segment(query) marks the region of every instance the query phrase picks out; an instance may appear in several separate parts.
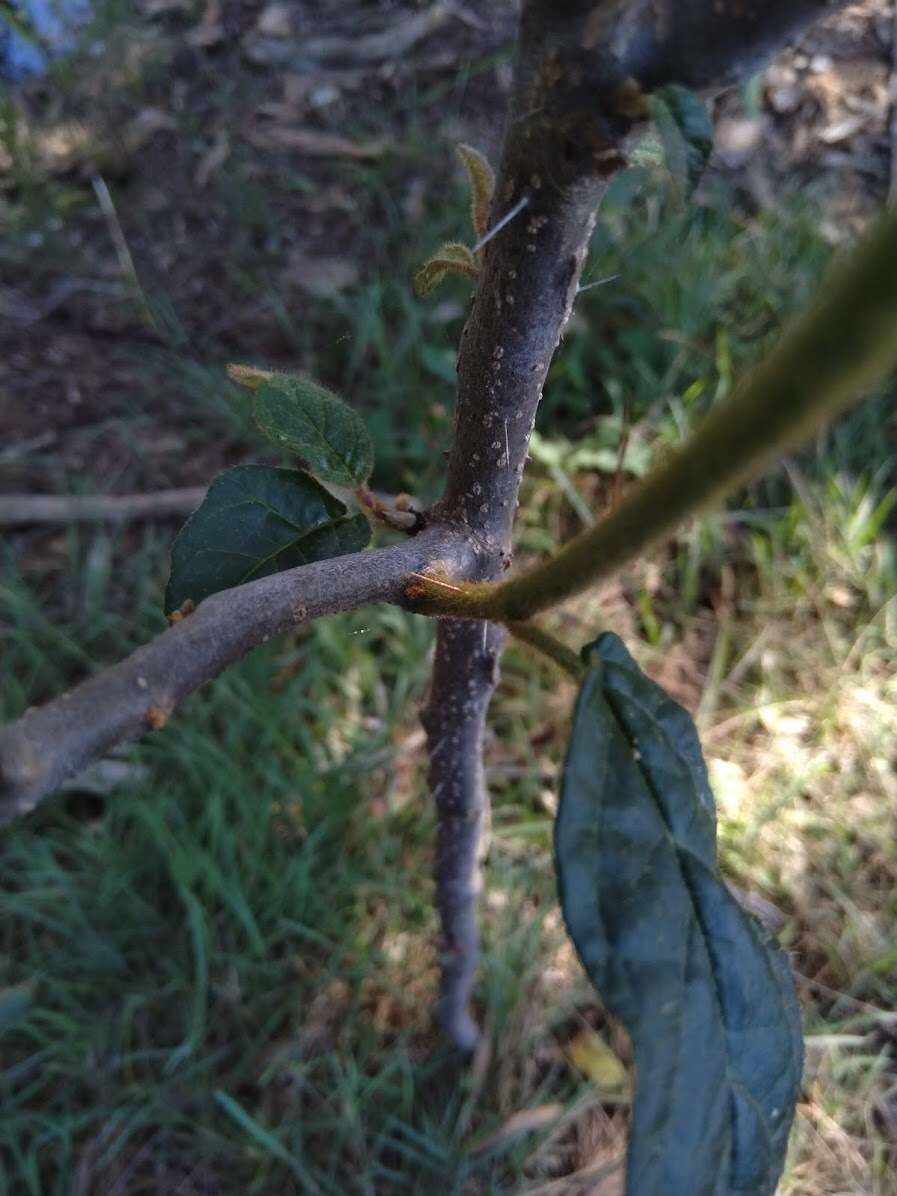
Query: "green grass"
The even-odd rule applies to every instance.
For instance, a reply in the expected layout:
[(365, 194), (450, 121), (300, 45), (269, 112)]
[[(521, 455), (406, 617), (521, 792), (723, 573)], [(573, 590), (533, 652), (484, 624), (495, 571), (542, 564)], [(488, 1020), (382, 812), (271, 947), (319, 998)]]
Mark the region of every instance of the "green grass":
[[(542, 1193), (578, 1191), (621, 1151), (625, 1128), (622, 1095), (582, 1079), (567, 1057), (570, 1038), (591, 1025), (626, 1059), (628, 1049), (589, 993), (559, 923), (551, 871), (551, 816), (573, 691), (548, 666), (511, 647), (494, 707), (486, 764), (496, 809), (483, 905), (484, 958), (476, 1002), (492, 1054), (462, 1067), (433, 1029), (438, 934), (431, 896), (432, 823), (416, 719), (425, 687), (432, 626), (392, 609), (335, 618), (266, 647), (190, 700), (167, 727), (4, 832), (0, 846), (0, 1193), (51, 1193)], [(683, 529), (671, 546), (551, 618), (574, 646), (608, 625), (621, 632), (646, 667), (697, 713), (718, 795), (723, 866), (735, 884), (779, 909), (782, 937), (793, 953), (811, 1048), (784, 1196), (889, 1195), (894, 1160), (897, 867), (893, 838), (897, 571), (893, 541), (895, 410), (891, 388), (729, 505)], [(135, 454), (115, 488), (206, 481), (197, 469), (264, 454), (239, 393), (223, 379), (225, 360), (302, 364), (368, 414), (378, 451), (377, 484), (434, 494), (450, 429), (453, 360), (468, 291), (454, 280), (424, 305), (411, 296), (410, 273), (445, 237), (467, 237), (464, 193), (448, 144), (433, 145), (436, 118), (464, 111), (464, 87), (439, 82), (402, 94), (387, 117), (397, 150), (375, 163), (329, 166), (327, 178), (254, 173), (254, 157), (239, 154), (206, 194), (184, 199), (186, 219), (208, 209), (229, 248), (209, 290), (235, 313), (258, 304), (252, 335), (208, 329), (196, 315), (187, 280), (209, 268), (208, 247), (197, 242), (189, 269), (144, 279), (163, 336), (112, 361), (103, 419), (70, 435), (88, 463), (110, 431), (139, 444), (174, 435), (177, 455)], [(517, 527), (520, 557), (546, 552), (607, 504), (623, 418), (633, 422), (627, 467), (634, 475), (681, 438), (809, 294), (827, 257), (814, 196), (746, 216), (717, 179), (683, 212), (659, 183), (635, 171), (615, 185), (596, 233), (585, 280), (620, 276), (581, 295), (550, 379)], [(27, 532), (2, 547), (0, 716), (10, 718), (141, 643), (164, 625), (159, 608), (172, 526)], [(70, 227), (103, 237), (78, 176), (43, 174), (20, 120), (0, 260), (38, 284), (71, 259)], [(277, 270), (305, 201), (328, 184), (349, 190), (356, 208), (332, 219), (360, 266), (359, 282), (335, 298), (297, 305)], [(51, 443), (10, 459), (12, 484), (26, 466), (51, 489), (82, 490), (91, 480)], [(141, 177), (112, 187), (124, 226), (166, 236), (164, 221), (141, 209)], [(228, 113), (248, 84), (242, 75), (209, 92), (210, 111)], [(129, 95), (155, 87), (166, 56), (157, 46)], [(538, 1131), (488, 1138), (534, 1108), (544, 1115)], [(417, 178), (426, 188), (422, 215), (410, 222), (402, 199)], [(202, 131), (188, 111), (177, 147), (184, 158)], [(345, 132), (371, 135), (367, 113)], [(79, 75), (69, 67), (66, 85), (78, 100)]]
[[(31, 998), (5, 1028), (2, 1141), (7, 1192), (67, 1192), (73, 1173), (83, 1169), (94, 1191), (215, 1183), (215, 1190), (331, 1192), (415, 1191), (426, 1181), (459, 1193), (467, 1176), (481, 1176), (488, 1192), (513, 1162), (467, 1157), (458, 1127), (466, 1096), (466, 1072), (432, 1033), (431, 1011), (436, 979), (429, 857), (432, 819), (419, 786), (399, 801), (385, 797), (396, 737), (409, 722), (406, 700), (418, 691), (430, 628), (395, 611), (334, 621), (287, 649), (263, 650), (195, 700), (156, 741), (131, 754), (131, 775), (110, 794), (69, 794), (5, 836), (2, 864), (3, 987), (26, 986)], [(539, 914), (520, 921), (507, 911), (516, 928), (484, 971), (491, 1019), (498, 1035), (526, 994), (520, 978), (538, 971)], [(550, 895), (549, 873), (499, 861), (500, 888), (512, 908)], [(40, 620), (21, 610), (21, 643), (33, 650)], [(578, 1083), (564, 1068), (549, 1087), (572, 1100)], [(479, 1096), (475, 1126), (487, 1131), (500, 1122), (501, 1102), (481, 1116)], [(283, 687), (272, 688), (279, 669), (302, 665)]]

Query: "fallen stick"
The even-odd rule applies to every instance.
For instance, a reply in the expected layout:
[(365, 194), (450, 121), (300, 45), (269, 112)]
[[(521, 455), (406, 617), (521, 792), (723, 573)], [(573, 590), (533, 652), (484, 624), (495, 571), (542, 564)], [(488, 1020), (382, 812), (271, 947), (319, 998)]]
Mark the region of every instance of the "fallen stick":
[(0, 527), (10, 527), (34, 524), (83, 522), (121, 521), (188, 514), (197, 508), (206, 494), (205, 486), (160, 491), (150, 494), (110, 495), (65, 495), (55, 496), (16, 494), (0, 496)]

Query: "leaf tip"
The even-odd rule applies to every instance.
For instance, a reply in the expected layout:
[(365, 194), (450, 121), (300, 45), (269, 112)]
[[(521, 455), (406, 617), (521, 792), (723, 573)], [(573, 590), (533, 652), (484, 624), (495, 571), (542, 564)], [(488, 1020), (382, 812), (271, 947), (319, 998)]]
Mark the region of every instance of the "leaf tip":
[(226, 372), (233, 382), (252, 390), (256, 390), (265, 382), (274, 377), (274, 372), (262, 368), (236, 363), (228, 363), (226, 367)]
[(495, 184), (494, 175), (490, 164), (483, 154), (470, 145), (462, 143), (457, 146), (457, 153), (467, 173), (471, 195), (471, 219), (477, 239), (484, 237), (487, 231)]

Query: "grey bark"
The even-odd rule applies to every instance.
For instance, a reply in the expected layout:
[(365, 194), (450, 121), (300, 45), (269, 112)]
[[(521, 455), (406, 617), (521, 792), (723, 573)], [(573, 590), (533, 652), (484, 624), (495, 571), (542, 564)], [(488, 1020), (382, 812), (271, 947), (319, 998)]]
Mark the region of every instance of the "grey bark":
[[(634, 122), (644, 111), (643, 94), (667, 82), (702, 88), (727, 83), (754, 67), (789, 34), (841, 4), (819, 0), (758, 0), (748, 6), (737, 0), (526, 0), (523, 6), (513, 89), (491, 216), (493, 227), (524, 200), (524, 207), (485, 246), (473, 306), (461, 339), (453, 442), (445, 491), (434, 515), (475, 532), (478, 552), (474, 580), (495, 580), (510, 563), (512, 525), (529, 442), (547, 373), (573, 306), (601, 196), (610, 177), (625, 164), (625, 142)], [(501, 642), (490, 628), (487, 669), (477, 643), (482, 631), (448, 619), (440, 627), (431, 692), (424, 717), (430, 752), (430, 780), (438, 806), (436, 882), (445, 953), (440, 1004), (443, 1028), (458, 1047), (471, 1051), (478, 1035), (468, 1008), (479, 952), (475, 914), (488, 805), (481, 762), (482, 728), (498, 673)]]
[[(442, 968), (439, 1019), (449, 1039), (462, 1050), (473, 1051), (479, 1033), (468, 1007), (480, 955), (477, 910), (484, 860), (487, 849), (490, 816), (483, 761), (483, 739), (489, 703), (496, 681), (504, 631), (495, 625), (443, 619), (438, 630), (430, 699), (421, 717), (428, 736), (429, 780), (437, 811), (435, 862), (437, 905), (443, 929)], [(465, 677), (466, 687), (458, 682)]]
[(467, 539), (459, 533), (434, 528), (400, 544), (380, 550), (347, 555), (293, 569), (209, 597), (196, 610), (118, 664), (89, 679), (65, 695), (0, 728), (0, 824), (31, 811), (40, 800), (116, 744), (160, 728), (182, 700), (255, 647), (286, 630), (324, 615), (379, 602), (401, 602), (409, 573), (434, 568), (462, 575), (469, 571), (473, 559)]
[[(315, 564), (212, 597), (191, 616), (114, 668), (0, 731), (0, 820), (25, 812), (53, 788), (116, 743), (157, 726), (183, 698), (266, 638), (309, 618), (374, 602), (400, 602), (411, 572), (439, 572), (458, 579), (495, 580), (510, 563), (511, 531), (528, 444), (548, 368), (572, 308), (600, 196), (609, 177), (625, 163), (625, 142), (633, 122), (645, 114), (644, 94), (669, 82), (700, 89), (723, 85), (755, 68), (764, 56), (809, 22), (844, 6), (844, 0), (536, 0), (524, 0), (513, 92), (492, 213), (493, 224), (523, 200), (521, 211), (485, 247), (475, 301), (460, 347), (455, 431), (445, 491), (426, 531), (401, 546)], [(477, 1033), (467, 1005), (477, 957), (475, 907), (487, 809), (482, 765), (482, 731), (498, 668), (502, 634), (495, 628), (446, 620), (439, 631), (432, 689), (424, 717), (430, 748), (430, 776), (439, 812), (437, 863), (438, 898), (447, 950), (441, 1009), (447, 1032), (460, 1047), (471, 1049)]]

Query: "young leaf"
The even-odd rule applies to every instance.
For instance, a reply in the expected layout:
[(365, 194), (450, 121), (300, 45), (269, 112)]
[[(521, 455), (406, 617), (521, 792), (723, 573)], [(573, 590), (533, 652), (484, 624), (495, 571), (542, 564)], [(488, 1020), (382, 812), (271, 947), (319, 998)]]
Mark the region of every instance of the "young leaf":
[(367, 480), (373, 467), (373, 446), (367, 429), (360, 417), (338, 396), (307, 378), (292, 375), (276, 374), (260, 383), (256, 393), (254, 415), (259, 428), (276, 444), (290, 449), (303, 458), (312, 473), (322, 480), (346, 487), (357, 487)]
[(633, 1041), (638, 1080), (627, 1165), (627, 1196), (771, 1196), (782, 1168), (801, 1075), (802, 1043), (798, 1010), (788, 960), (773, 938), (732, 899), (717, 869), (713, 800), (696, 732), (689, 715), (641, 672), (618, 637), (605, 633), (588, 649), (586, 675), (577, 701), (555, 832), (556, 863), (563, 916), (585, 969), (609, 1010), (622, 1021)]
[(274, 377), (274, 372), (263, 368), (236, 363), (226, 365), (226, 372), (233, 382), (255, 391), (266, 381)]
[(458, 144), (457, 151), (467, 173), (471, 195), (471, 218), (477, 241), (484, 237), (487, 231), (495, 184), (493, 171), (487, 159), (477, 150), (467, 144)]
[(349, 516), (345, 507), (305, 472), (246, 464), (225, 471), (213, 481), (202, 504), (182, 528), (172, 547), (170, 576), (165, 597), (165, 613), (177, 610), (188, 600), (197, 603), (209, 595), (282, 570), (363, 549), (370, 539), (370, 527), (364, 516)]
[(705, 169), (713, 148), (713, 126), (704, 101), (694, 93), (678, 85), (670, 85), (656, 91), (649, 101), (656, 128), (662, 144), (668, 168), (684, 196), (688, 197), (697, 185)]
[(415, 292), (421, 297), (425, 297), (443, 280), (448, 273), (458, 273), (475, 279), (478, 275), (478, 266), (471, 250), (461, 243), (450, 242), (444, 244), (436, 254), (425, 262), (416, 273), (414, 279)]

